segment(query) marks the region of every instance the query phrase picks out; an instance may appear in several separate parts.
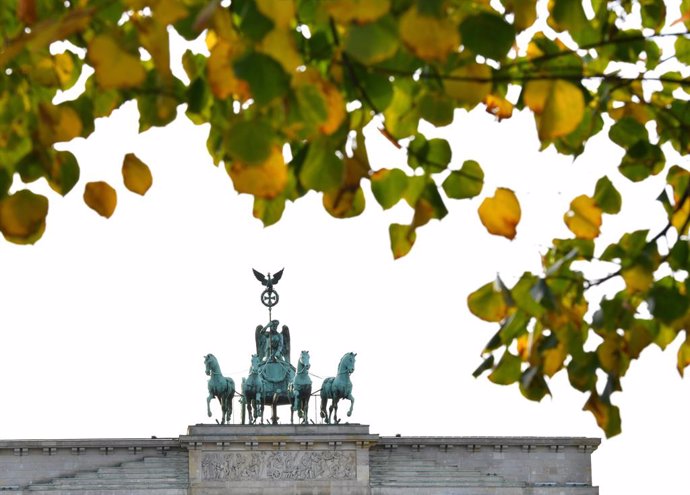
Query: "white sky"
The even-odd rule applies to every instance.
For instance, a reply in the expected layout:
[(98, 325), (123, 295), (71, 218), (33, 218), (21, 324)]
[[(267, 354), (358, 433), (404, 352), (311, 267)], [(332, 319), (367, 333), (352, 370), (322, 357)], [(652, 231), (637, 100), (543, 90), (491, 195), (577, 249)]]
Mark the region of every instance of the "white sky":
[[(499, 124), (481, 111), (456, 116), (457, 123), (446, 131), (452, 143), (456, 167), (466, 159), (478, 159), (487, 173), (487, 183), (480, 199), (449, 203), (450, 215), (419, 230), (417, 244), (406, 258), (393, 262), (389, 249), (387, 229), (389, 222), (410, 220), (406, 206), (384, 213), (368, 193), (368, 207), (362, 217), (345, 221), (328, 217), (315, 194), (287, 207), (282, 222), (265, 230), (251, 215), (251, 198), (237, 195), (223, 169), (215, 169), (205, 151), (203, 129), (181, 120), (167, 129), (136, 135), (136, 115), (129, 106), (107, 121), (99, 121), (93, 137), (72, 144), (84, 169), (76, 189), (63, 200), (52, 193), (47, 232), (35, 246), (23, 247), (0, 242), (0, 296), (5, 340), (0, 348), (0, 438), (159, 437), (183, 435), (187, 425), (206, 422), (203, 355), (213, 352), (224, 370), (239, 385), (254, 351), (253, 329), (268, 318), (258, 298), (262, 289), (250, 269), (273, 272), (286, 268), (278, 287), (281, 299), (273, 315), (292, 328), (293, 360), (300, 349), (310, 350), (313, 373), (332, 377), (342, 353), (358, 352), (353, 394), (357, 399), (351, 421), (371, 425), (371, 432), (384, 435), (534, 435), (601, 436), (590, 414), (579, 410), (587, 397), (568, 388), (565, 373), (551, 383), (554, 396), (537, 405), (522, 398), (517, 386), (501, 387), (470, 375), (480, 362), (479, 352), (496, 328), (473, 317), (466, 308), (466, 295), (499, 273), (509, 282), (526, 269), (539, 270), (539, 255), (554, 236), (568, 236), (561, 218), (573, 196), (592, 192), (596, 178), (607, 172), (621, 189), (631, 186), (614, 171), (621, 152), (611, 145), (596, 145), (576, 163), (550, 152), (540, 153), (531, 117), (524, 115)], [(665, 353), (649, 348), (622, 381), (625, 392), (613, 396), (622, 407), (624, 434), (604, 442), (593, 457), (594, 480), (603, 495), (660, 493), (683, 494), (688, 458), (690, 384), (677, 376), (674, 347)], [(523, 216), (515, 242), (486, 234), (475, 213), (480, 200), (500, 185), (514, 188), (522, 202)], [(124, 190), (119, 169), (125, 152), (133, 151), (151, 166), (155, 184), (144, 199)], [(119, 205), (111, 220), (104, 220), (85, 206), (81, 197), (85, 181), (106, 179), (119, 190)], [(659, 185), (654, 191), (626, 194), (623, 216), (651, 226), (660, 222), (661, 208), (654, 201)], [(370, 156), (374, 168), (399, 164), (398, 152), (373, 132)], [(619, 220), (605, 218), (604, 233), (616, 238), (612, 223)]]

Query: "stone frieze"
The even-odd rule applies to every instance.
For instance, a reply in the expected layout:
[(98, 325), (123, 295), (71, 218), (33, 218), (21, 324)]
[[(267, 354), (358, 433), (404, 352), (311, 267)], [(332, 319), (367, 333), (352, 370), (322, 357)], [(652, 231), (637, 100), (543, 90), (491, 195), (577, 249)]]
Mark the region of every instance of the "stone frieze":
[(201, 463), (202, 480), (213, 481), (305, 480), (349, 480), (356, 479), (356, 459), (354, 451), (254, 451), (252, 452), (237, 452), (207, 453), (203, 455)]

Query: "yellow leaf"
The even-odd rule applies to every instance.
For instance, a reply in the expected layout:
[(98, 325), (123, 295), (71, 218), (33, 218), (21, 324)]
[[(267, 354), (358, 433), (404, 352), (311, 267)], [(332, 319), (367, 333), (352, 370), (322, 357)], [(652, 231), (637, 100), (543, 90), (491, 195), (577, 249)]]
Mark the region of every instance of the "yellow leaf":
[(512, 190), (505, 188), (498, 188), (493, 197), (484, 199), (478, 210), (481, 222), (490, 233), (496, 235), (500, 235), (512, 240), (516, 234), (516, 227), (520, 220), (521, 216), (521, 210), (517, 198)]
[(7, 241), (19, 244), (32, 244), (40, 238), (45, 229), (45, 221), (48, 211), (48, 200), (44, 196), (35, 194), (28, 190), (21, 190), (12, 195), (7, 197), (0, 201), (0, 230)]
[(532, 25), (535, 21), (537, 16), (536, 8), (537, 0), (513, 0), (513, 9), (515, 16), (515, 28), (519, 31), (526, 29)]
[(56, 106), (46, 103), (39, 106), (39, 137), (42, 143), (48, 145), (58, 142), (65, 142), (81, 135), (83, 127), (81, 119), (75, 110), (69, 106), (63, 105)]
[(116, 207), (117, 201), (117, 195), (115, 190), (108, 184), (102, 181), (90, 182), (86, 184), (83, 199), (88, 206), (102, 216), (108, 218), (112, 215)]
[(274, 146), (268, 158), (264, 162), (257, 165), (248, 165), (238, 161), (234, 161), (226, 166), (227, 171), (233, 182), (234, 187), (237, 192), (251, 194), (257, 197), (268, 199), (276, 197), (284, 190), (288, 180), (288, 171), (280, 147)]
[(562, 368), (565, 360), (568, 355), (567, 347), (560, 341), (557, 346), (543, 351), (543, 371), (545, 375), (551, 377)]
[(245, 101), (249, 96), (249, 87), (246, 81), (236, 78), (232, 65), (234, 53), (233, 49), (230, 44), (223, 39), (217, 39), (210, 52), (207, 64), (207, 73), (209, 84), (214, 95), (220, 99), (225, 99), (231, 96), (241, 101)]
[(304, 64), (301, 56), (295, 46), (294, 38), (289, 31), (278, 29), (273, 29), (263, 38), (258, 47), (258, 50), (270, 56), (281, 64), (288, 74), (294, 73), (296, 68)]
[(466, 106), (473, 107), (483, 100), (490, 92), (492, 88), (491, 78), (492, 76), (491, 70), (488, 66), (472, 63), (467, 65), (457, 68), (450, 72), (449, 78), (444, 79), (443, 84), (447, 94), (460, 102)]
[(172, 74), (170, 66), (169, 38), (167, 28), (167, 26), (157, 21), (152, 17), (138, 16), (132, 16), (132, 22), (136, 26), (139, 36), (139, 40), (144, 48), (148, 51), (152, 58), (155, 66), (159, 73), (166, 78), (170, 78)]
[(683, 377), (685, 368), (690, 365), (690, 331), (686, 330), (686, 339), (681, 345), (678, 351), (677, 360), (677, 368), (682, 378)]
[(96, 82), (104, 89), (119, 89), (136, 87), (142, 84), (147, 76), (139, 57), (124, 51), (116, 41), (110, 35), (99, 35), (92, 39), (88, 46), (88, 59), (94, 68)]
[(187, 17), (189, 13), (185, 7), (183, 0), (158, 0), (158, 1), (153, 8), (153, 16), (157, 22), (163, 25), (172, 24)]
[(401, 16), (399, 26), (400, 36), (405, 45), (416, 55), (420, 58), (431, 61), (436, 60), (443, 61), (452, 53), (458, 50), (460, 39), (457, 26), (447, 18), (438, 18), (420, 14), (415, 5)]
[(319, 131), (327, 135), (333, 134), (341, 125), (347, 113), (343, 96), (339, 89), (329, 81), (325, 80), (317, 71), (309, 69), (294, 75), (293, 84), (296, 88), (304, 84), (310, 84), (316, 87), (326, 101), (327, 117), (325, 121), (319, 125)]
[(124, 158), (122, 169), (122, 173), (125, 187), (129, 190), (140, 195), (144, 195), (152, 185), (152, 175), (148, 166), (132, 153), (128, 153)]
[(289, 28), (295, 16), (295, 8), (293, 0), (257, 0), (256, 3), (258, 10), (265, 16), (272, 20), (277, 29), (282, 29)]
[(69, 53), (63, 52), (65, 53), (59, 53), (54, 56), (54, 69), (61, 87), (64, 89), (72, 80), (74, 71), (74, 62)]
[(366, 23), (374, 21), (389, 12), (390, 8), (390, 0), (327, 0), (325, 3), (326, 12), (336, 21), (343, 24), (353, 21), (360, 23)]
[(650, 270), (639, 265), (635, 265), (622, 271), (621, 274), (625, 282), (628, 292), (633, 293), (647, 291), (650, 287), (654, 280), (653, 272)]
[(540, 141), (548, 141), (569, 134), (578, 126), (584, 116), (585, 105), (582, 91), (570, 82), (558, 79), (560, 80), (536, 80), (530, 81), (526, 84), (524, 94), (524, 102), (535, 114)]
[(599, 235), (602, 221), (602, 211), (594, 199), (584, 195), (580, 195), (573, 200), (570, 205), (570, 209), (564, 216), (564, 221), (570, 230), (574, 233), (577, 238), (587, 240), (591, 240), (595, 238)]
[[(671, 223), (678, 231), (679, 235), (685, 235), (687, 234), (690, 222), (688, 221), (688, 217), (690, 214), (690, 201), (686, 200), (683, 203), (681, 208), (674, 211), (671, 216)], [(679, 201), (678, 195), (674, 193), (675, 201)]]
[(511, 117), (513, 110), (513, 104), (504, 98), (490, 94), (483, 99), (486, 106), (486, 111), (496, 117), (498, 121)]

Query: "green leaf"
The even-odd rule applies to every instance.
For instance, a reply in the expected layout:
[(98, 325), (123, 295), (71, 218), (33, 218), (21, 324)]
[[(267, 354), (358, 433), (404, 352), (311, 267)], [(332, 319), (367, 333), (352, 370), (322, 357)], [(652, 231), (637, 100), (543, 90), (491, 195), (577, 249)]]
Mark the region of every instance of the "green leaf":
[(371, 179), (371, 188), (375, 198), (384, 209), (388, 209), (398, 203), (403, 196), (408, 184), (408, 177), (401, 169), (381, 169), (372, 174)]
[(371, 102), (375, 107), (375, 111), (382, 112), (389, 106), (393, 99), (393, 85), (385, 75), (377, 73), (361, 71), (358, 76), (361, 86)]
[(472, 375), (476, 378), (478, 377), (484, 372), (488, 370), (493, 368), (494, 360), (494, 356), (491, 354), (486, 358), (478, 368), (474, 371)]
[(527, 324), (531, 321), (532, 317), (523, 311), (519, 310), (512, 314), (501, 327), (499, 333), (503, 344), (507, 347), (512, 343), (514, 339), (519, 337), (527, 332)]
[(261, 105), (265, 105), (274, 99), (284, 96), (288, 90), (289, 86), (289, 78), (279, 63), (269, 56), (260, 53), (250, 52), (237, 60), (233, 65), (234, 70), (237, 77), (248, 82), (253, 97), (257, 104)]
[(668, 277), (654, 284), (648, 295), (647, 301), (651, 315), (665, 323), (670, 323), (684, 315), (688, 311), (689, 301), (687, 297), (679, 292), (672, 278)]
[(306, 188), (318, 191), (327, 191), (331, 189), (336, 188), (342, 183), (344, 174), (344, 165), (341, 159), (335, 155), (335, 151), (328, 140), (322, 138), (312, 141), (309, 145), (306, 157), (299, 174), (300, 183)]
[(462, 41), (466, 48), (478, 54), (498, 61), (505, 57), (515, 41), (515, 30), (513, 26), (509, 24), (500, 16), (485, 12), (468, 17), (461, 23), (460, 30)]
[(446, 126), (452, 123), (454, 115), (454, 106), (451, 100), (446, 96), (433, 93), (427, 93), (419, 100), (420, 117), (437, 127), (441, 127)]
[(618, 407), (611, 404), (609, 402), (603, 401), (596, 391), (593, 390), (583, 409), (591, 412), (594, 416), (599, 426), (605, 433), (607, 438), (617, 435), (621, 432), (621, 427), (620, 412)]
[(639, 141), (631, 146), (628, 150), (619, 166), (619, 170), (625, 177), (634, 182), (638, 182), (643, 180), (662, 171), (665, 165), (665, 160), (664, 155), (660, 147), (647, 141)]
[(273, 29), (274, 23), (260, 12), (254, 0), (233, 0), (233, 12), (237, 12), (240, 22), (239, 26), (242, 32), (255, 41), (260, 41), (267, 33)]
[(520, 390), (524, 397), (533, 401), (541, 401), (547, 394), (550, 395), (549, 389), (542, 372), (537, 366), (531, 366), (525, 370), (520, 378)]
[(493, 371), (488, 377), (490, 381), (497, 384), (504, 385), (508, 385), (514, 383), (520, 379), (521, 373), (521, 360), (516, 356), (507, 351), (505, 351), (501, 359), (496, 366)]
[(276, 136), (275, 132), (266, 122), (259, 120), (252, 121), (241, 121), (232, 126), (228, 132), (224, 143), (227, 151), (233, 159), (238, 160), (247, 165), (257, 165), (266, 161), (271, 153)]
[(624, 148), (628, 148), (641, 140), (648, 140), (649, 138), (647, 130), (645, 127), (632, 117), (624, 117), (611, 126), (609, 133), (609, 138), (615, 143)]
[(326, 121), (328, 117), (328, 112), (327, 103), (322, 92), (318, 88), (312, 84), (303, 84), (298, 86), (295, 92), (301, 115), (304, 120), (306, 125), (310, 127), (316, 127)]
[(620, 211), (622, 202), (621, 195), (615, 188), (608, 177), (604, 176), (598, 180), (595, 187), (594, 200), (604, 213), (612, 214), (616, 214)]
[(261, 198), (257, 196), (254, 197), (253, 214), (254, 217), (260, 219), (265, 227), (275, 224), (281, 218), (285, 208), (285, 199), (282, 195), (275, 198), (269, 199)]
[(500, 322), (507, 315), (508, 309), (504, 296), (497, 286), (495, 282), (491, 282), (484, 285), (469, 295), (467, 299), (468, 307), (473, 314), (483, 320), (490, 322)]
[(51, 188), (63, 196), (70, 192), (79, 180), (80, 174), (80, 169), (76, 158), (70, 151), (59, 151), (51, 156), (50, 167), (47, 177), (48, 182)]
[(411, 225), (391, 224), (389, 228), (389, 232), (391, 247), (391, 249), (396, 260), (408, 254), (414, 244), (416, 237), (416, 231)]
[(690, 65), (690, 39), (683, 36), (679, 36), (676, 40), (674, 45), (675, 51), (675, 56), (679, 62), (686, 65)]
[(484, 182), (484, 173), (480, 165), (475, 160), (466, 160), (459, 171), (452, 171), (444, 181), (442, 186), (447, 196), (453, 199), (463, 199), (475, 197), (481, 193)]
[(682, 239), (678, 239), (670, 251), (668, 257), (669, 266), (675, 271), (682, 270), (690, 271), (690, 245), (688, 240)]
[(392, 17), (387, 15), (374, 22), (363, 24), (350, 24), (344, 42), (345, 52), (360, 62), (366, 65), (373, 65), (390, 58), (395, 54), (399, 46), (399, 38), (397, 33), (396, 22)]
[(598, 368), (598, 361), (596, 353), (592, 352), (586, 352), (572, 358), (567, 367), (568, 377), (571, 385), (576, 389), (580, 391), (585, 392), (593, 389), (596, 384), (597, 380), (596, 372)]

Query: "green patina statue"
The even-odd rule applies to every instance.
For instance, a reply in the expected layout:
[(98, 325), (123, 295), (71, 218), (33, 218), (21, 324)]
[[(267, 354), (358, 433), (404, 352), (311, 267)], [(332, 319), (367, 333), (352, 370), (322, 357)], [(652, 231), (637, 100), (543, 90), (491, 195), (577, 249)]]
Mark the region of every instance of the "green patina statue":
[(297, 411), (302, 424), (308, 424), (308, 413), (309, 401), (311, 397), (312, 385), (312, 381), (309, 375), (310, 363), (309, 351), (301, 351), (300, 357), (298, 361), (297, 371), (289, 388), (289, 394), (292, 399), (291, 420), (293, 424), (293, 412)]
[[(356, 353), (350, 352), (341, 357), (336, 377), (330, 377), (325, 379), (322, 385), (320, 394), (321, 400), (321, 409), (320, 414), (325, 423), (331, 423), (331, 414), (334, 414), (333, 422), (337, 424), (341, 421), (337, 417), (338, 400), (347, 398), (350, 402), (350, 408), (346, 416), (351, 416), (354, 404), (354, 398), (352, 395), (352, 383), (349, 376), (354, 372), (355, 359)], [(332, 401), (330, 406), (326, 412), (328, 399)]]
[[(291, 363), (291, 347), (290, 330), (286, 325), (282, 325), (282, 331), (278, 331), (280, 321), (271, 318), (271, 310), (280, 300), (274, 287), (282, 277), (283, 269), (272, 276), (269, 272), (266, 276), (253, 269), (254, 274), (264, 287), (260, 300), (269, 309), (269, 322), (265, 325), (258, 325), (254, 330), (256, 351), (252, 356), (248, 377), (242, 378), (242, 424), (247, 418), (250, 424), (263, 423), (264, 405), (270, 405), (272, 409), (271, 424), (278, 424), (277, 405), (291, 405), (291, 424), (296, 410), (302, 424), (307, 424), (309, 401), (312, 395), (312, 382), (309, 371), (310, 367), (309, 351), (301, 351), (296, 370)], [(339, 423), (337, 412), (338, 400), (343, 399), (350, 399), (350, 408), (346, 415), (351, 416), (354, 403), (350, 375), (354, 372), (355, 354), (351, 352), (344, 355), (340, 361), (336, 377), (327, 378), (323, 383), (320, 393), (321, 397), (321, 416), (325, 423)], [(211, 418), (210, 402), (214, 396), (220, 401), (222, 410), (221, 424), (229, 423), (232, 412), (232, 399), (235, 393), (234, 381), (230, 378), (223, 377), (216, 358), (209, 353), (205, 358), (206, 374), (212, 377), (208, 381), (207, 412)], [(332, 401), (327, 409), (328, 399)]]
[(231, 378), (223, 376), (218, 362), (216, 358), (213, 354), (204, 355), (205, 371), (206, 375), (209, 375), (208, 386), (207, 409), (208, 417), (212, 416), (210, 405), (211, 400), (215, 397), (220, 402), (222, 412), (220, 424), (229, 423), (232, 413), (232, 402), (235, 392), (235, 386), (234, 382)]

